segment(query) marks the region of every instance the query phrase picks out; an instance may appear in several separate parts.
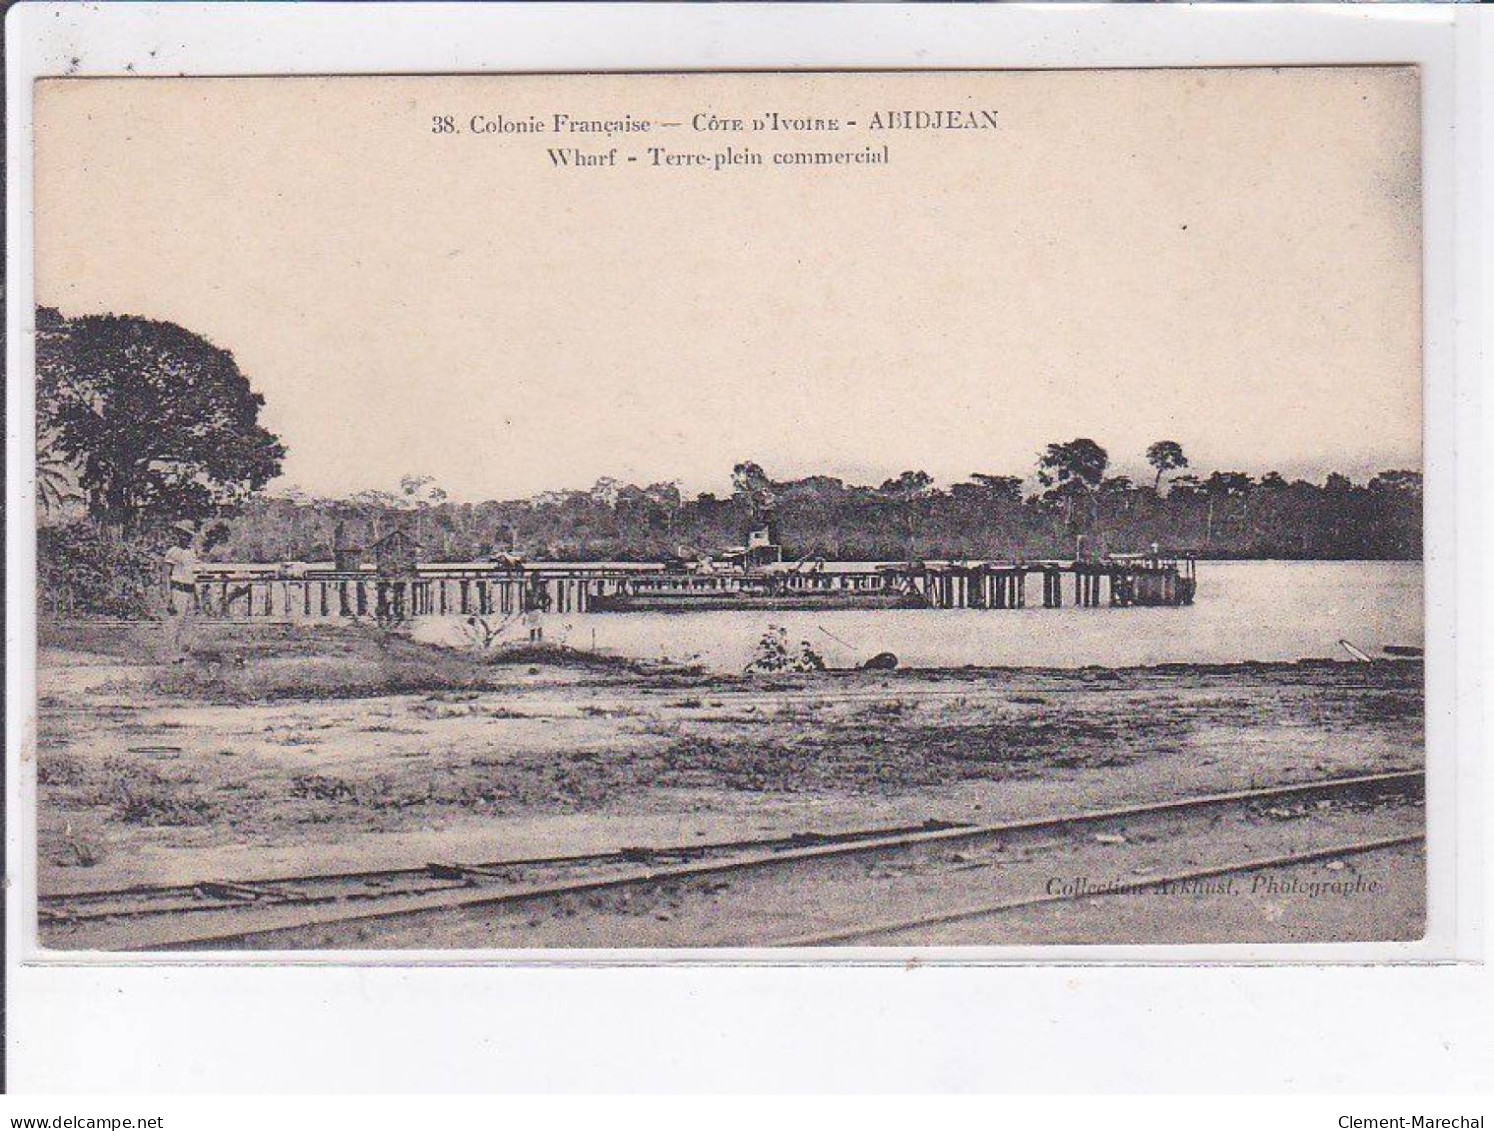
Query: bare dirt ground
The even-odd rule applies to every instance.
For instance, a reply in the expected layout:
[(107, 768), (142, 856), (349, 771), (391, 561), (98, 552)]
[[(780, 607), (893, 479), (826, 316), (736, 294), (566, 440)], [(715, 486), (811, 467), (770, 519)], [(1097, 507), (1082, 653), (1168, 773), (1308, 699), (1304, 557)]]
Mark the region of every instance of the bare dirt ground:
[(1420, 767), (1423, 755), (1422, 669), (1419, 663), (1321, 663), (1064, 670), (1014, 669), (822, 673), (729, 679), (550, 650), (475, 657), (364, 629), (199, 627), (183, 660), (153, 627), (50, 627), (40, 660), (37, 758), (39, 891), (44, 894), (128, 885), (419, 865), (428, 860), (475, 860), (922, 822), (929, 818), (984, 822), (1321, 777)]

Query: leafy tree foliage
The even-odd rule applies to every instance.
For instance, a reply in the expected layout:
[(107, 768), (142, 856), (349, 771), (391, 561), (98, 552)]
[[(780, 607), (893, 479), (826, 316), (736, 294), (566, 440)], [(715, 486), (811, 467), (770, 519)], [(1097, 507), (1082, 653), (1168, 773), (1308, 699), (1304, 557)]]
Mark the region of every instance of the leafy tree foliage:
[(1053, 443), (1039, 456), (1038, 479), (1046, 487), (1061, 487), (1067, 484), (1073, 484), (1092, 491), (1100, 486), (1109, 463), (1108, 453), (1092, 439), (1078, 438), (1065, 443)]
[(125, 538), (86, 520), (38, 529), (38, 612), (44, 616), (98, 616), (135, 618), (158, 614), (162, 608), (161, 567), (163, 547), (144, 539)]
[(956, 484), (951, 490), (958, 491), (962, 488), (977, 488), (972, 494), (985, 496), (991, 500), (1012, 504), (1021, 503), (1023, 480), (1017, 476), (980, 473), (971, 473), (969, 484)]
[(760, 465), (749, 460), (734, 465), (732, 476), (734, 494), (759, 503), (767, 503), (772, 501), (772, 482)]
[(879, 489), (880, 493), (889, 497), (906, 501), (925, 497), (933, 487), (933, 478), (927, 472), (907, 470), (901, 473), (897, 478), (885, 480)]
[(1188, 467), (1189, 461), (1180, 444), (1170, 440), (1161, 440), (1150, 445), (1146, 452), (1146, 459), (1156, 472), (1153, 488), (1155, 492), (1159, 490), (1164, 473)]
[(57, 448), (55, 436), (44, 431), (38, 436), (36, 455), (36, 483), (37, 505), (44, 514), (60, 513), (71, 502), (80, 498), (74, 484), (74, 471), (68, 458)]
[(111, 527), (130, 533), (151, 519), (201, 519), (229, 511), (279, 473), (285, 449), (257, 420), (264, 399), (253, 391), (230, 354), (175, 324), (131, 316), (93, 315), (68, 320), (54, 309), (40, 308), (37, 317), (38, 404), (42, 427), (51, 438), (51, 449), (73, 465), (91, 517)]

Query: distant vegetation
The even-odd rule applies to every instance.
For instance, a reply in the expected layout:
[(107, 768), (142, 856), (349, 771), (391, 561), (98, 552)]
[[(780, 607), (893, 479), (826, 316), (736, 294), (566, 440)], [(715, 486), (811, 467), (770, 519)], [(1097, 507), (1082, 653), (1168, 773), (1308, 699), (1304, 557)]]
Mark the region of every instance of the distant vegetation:
[(528, 499), (456, 504), (429, 475), (405, 475), (396, 491), (368, 491), (340, 499), (314, 498), (292, 490), (270, 495), (263, 490), (280, 472), (286, 448), (258, 422), (263, 402), (228, 352), (174, 324), (115, 314), (69, 318), (45, 307), (38, 310), (38, 499), (43, 607), (59, 612), (129, 615), (150, 605), (167, 524), (192, 524), (199, 553), (222, 560), (329, 561), (339, 524), (349, 544), (365, 546), (395, 527), (411, 531), (425, 560), (471, 560), (509, 551), (530, 559), (656, 559), (705, 555), (741, 543), (748, 528), (772, 514), (789, 559), (1049, 558), (1161, 549), (1218, 558), (1418, 559), (1422, 552), (1422, 481), (1414, 470), (1385, 471), (1361, 485), (1332, 473), (1322, 484), (1230, 470), (1199, 474), (1178, 442), (1161, 439), (1147, 447), (1149, 483), (1111, 473), (1110, 453), (1089, 437), (1051, 443), (1019, 474), (980, 472), (944, 487), (923, 471), (909, 470), (873, 486), (821, 475), (778, 481), (754, 461), (735, 465), (730, 494), (685, 496), (674, 482), (637, 486), (604, 477), (589, 489), (550, 492)]
[(675, 484), (632, 485), (605, 478), (588, 490), (553, 492), (522, 500), (454, 504), (425, 477), (407, 476), (400, 492), (368, 492), (346, 499), (316, 499), (297, 493), (248, 501), (217, 555), (231, 560), (329, 560), (335, 529), (342, 522), (350, 542), (363, 544), (399, 525), (415, 534), (426, 560), (465, 560), (511, 551), (527, 558), (640, 560), (700, 554), (743, 542), (745, 531), (771, 509), (790, 559), (1037, 558), (1147, 550), (1153, 544), (1215, 558), (1416, 559), (1421, 556), (1422, 476), (1412, 471), (1387, 471), (1360, 485), (1334, 473), (1323, 484), (1230, 471), (1190, 475), (1182, 448), (1165, 440), (1152, 447), (1153, 483), (1105, 475), (1109, 456), (1094, 440), (1051, 444), (1036, 461), (1041, 490), (1026, 491), (1020, 476), (981, 473), (942, 489), (923, 471), (907, 471), (876, 486), (851, 484), (826, 476), (776, 481), (754, 462), (737, 464), (731, 494), (683, 496)]

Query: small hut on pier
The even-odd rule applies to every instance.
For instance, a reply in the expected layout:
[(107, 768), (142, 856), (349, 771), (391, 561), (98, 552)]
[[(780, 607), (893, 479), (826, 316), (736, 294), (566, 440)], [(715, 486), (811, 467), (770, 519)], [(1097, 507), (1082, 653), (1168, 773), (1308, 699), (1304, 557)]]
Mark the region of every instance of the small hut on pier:
[(402, 621), (425, 610), (421, 606), (422, 589), (416, 577), (420, 546), (405, 528), (396, 528), (373, 542), (377, 591), (376, 612), (380, 620)]

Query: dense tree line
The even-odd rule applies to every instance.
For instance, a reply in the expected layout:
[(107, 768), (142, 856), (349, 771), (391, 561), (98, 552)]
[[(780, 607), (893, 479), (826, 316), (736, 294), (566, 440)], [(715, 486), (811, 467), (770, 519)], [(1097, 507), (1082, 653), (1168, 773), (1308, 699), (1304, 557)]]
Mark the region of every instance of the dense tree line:
[(226, 560), (329, 560), (339, 526), (348, 544), (366, 546), (395, 527), (412, 531), (426, 560), (471, 560), (507, 552), (534, 559), (650, 559), (706, 555), (742, 541), (748, 528), (772, 514), (790, 559), (1062, 558), (1161, 548), (1209, 557), (1415, 559), (1421, 556), (1421, 476), (1413, 471), (1385, 471), (1363, 485), (1333, 473), (1321, 484), (1229, 470), (1199, 476), (1178, 442), (1158, 439), (1144, 453), (1155, 474), (1143, 484), (1112, 473), (1109, 452), (1089, 437), (1049, 444), (1022, 474), (981, 472), (942, 488), (925, 472), (911, 469), (874, 486), (822, 475), (777, 481), (754, 461), (735, 465), (730, 493), (684, 496), (673, 482), (638, 486), (604, 478), (587, 490), (558, 491), (523, 500), (456, 503), (428, 476), (406, 475), (396, 491), (368, 491), (338, 500), (262, 491), (280, 473), (285, 447), (258, 422), (263, 402), (228, 352), (177, 325), (130, 316), (100, 315), (71, 318), (45, 307), (37, 312), (39, 441), (36, 492), (44, 526), (43, 565), (61, 577), (84, 574), (132, 576), (169, 523), (192, 523), (202, 552)]
[(876, 486), (852, 484), (827, 476), (775, 481), (755, 463), (737, 464), (730, 495), (703, 493), (686, 499), (674, 484), (629, 485), (605, 478), (588, 490), (553, 492), (523, 500), (455, 504), (421, 477), (409, 476), (401, 493), (370, 492), (338, 501), (295, 495), (253, 498), (234, 521), (218, 556), (241, 560), (324, 560), (331, 557), (335, 529), (341, 523), (349, 543), (365, 545), (397, 526), (412, 531), (426, 560), (464, 560), (511, 552), (527, 558), (636, 560), (696, 556), (741, 543), (748, 528), (771, 512), (790, 559), (1046, 558), (1146, 550), (1153, 545), (1218, 558), (1413, 559), (1421, 556), (1421, 476), (1411, 471), (1388, 471), (1361, 485), (1335, 473), (1322, 484), (1235, 472), (1166, 475), (1181, 466), (1169, 453), (1153, 484), (1103, 474), (1109, 459), (1092, 440), (1052, 445), (1039, 459), (1040, 490), (1027, 492), (1019, 476), (981, 473), (942, 489), (923, 471), (907, 471)]

